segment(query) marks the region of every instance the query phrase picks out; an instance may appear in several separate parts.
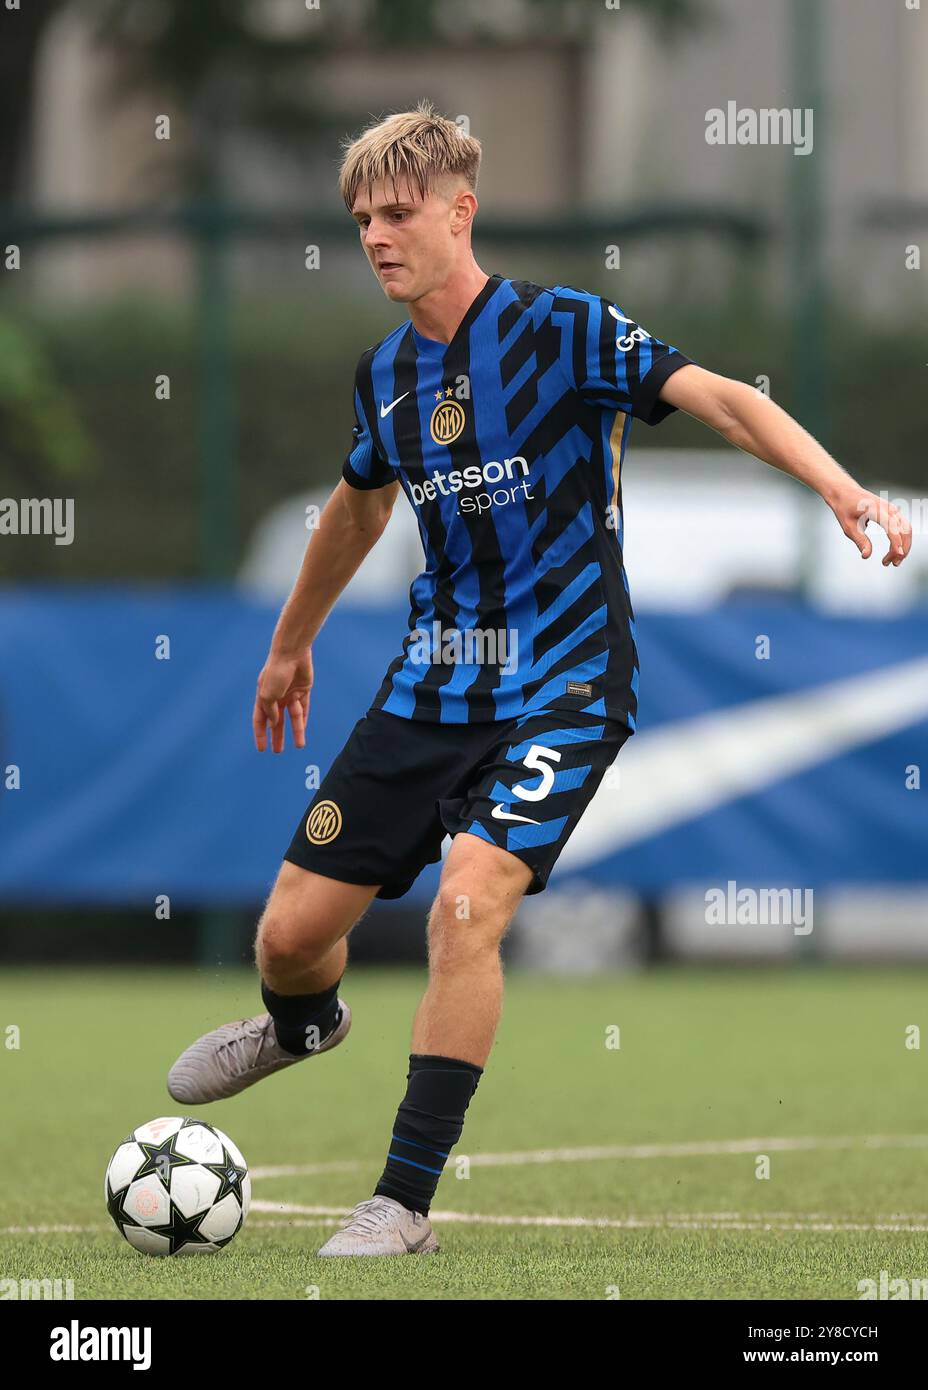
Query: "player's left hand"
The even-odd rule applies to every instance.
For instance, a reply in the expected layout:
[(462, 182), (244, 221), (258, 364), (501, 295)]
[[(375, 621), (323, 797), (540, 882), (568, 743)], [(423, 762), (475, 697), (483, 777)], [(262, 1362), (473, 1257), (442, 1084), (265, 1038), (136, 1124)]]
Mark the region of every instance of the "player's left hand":
[(281, 753), (284, 747), (286, 715), (290, 716), (295, 748), (305, 748), (305, 736), (313, 674), (311, 647), (297, 656), (281, 654), (272, 645), (267, 662), (259, 675), (253, 715), (253, 728), (256, 747), (261, 753), (267, 750), (267, 730), (271, 728), (271, 745), (273, 753)]
[(855, 484), (844, 490), (836, 501), (829, 503), (845, 534), (856, 544), (864, 559), (869, 558), (873, 550), (872, 542), (866, 533), (867, 524), (873, 520), (885, 531), (889, 540), (889, 547), (882, 561), (883, 566), (898, 566), (908, 554), (912, 543), (912, 529), (909, 521), (893, 503)]

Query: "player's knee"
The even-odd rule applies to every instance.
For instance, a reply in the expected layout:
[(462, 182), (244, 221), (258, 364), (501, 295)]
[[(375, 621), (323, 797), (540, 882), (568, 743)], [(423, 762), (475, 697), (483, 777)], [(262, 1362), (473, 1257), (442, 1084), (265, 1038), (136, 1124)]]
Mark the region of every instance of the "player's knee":
[(472, 883), (461, 878), (452, 878), (441, 883), (437, 897), (433, 922), (436, 927), (443, 925), (451, 926), (456, 923), (471, 925), (482, 924), (489, 914), (489, 906), (480, 890), (475, 891)]
[(262, 977), (269, 980), (285, 974), (305, 962), (305, 941), (293, 922), (286, 914), (266, 909), (259, 924), (256, 943), (256, 961)]
[(311, 967), (327, 953), (332, 943), (313, 927), (312, 914), (296, 911), (296, 904), (278, 901), (272, 897), (259, 923), (256, 944), (256, 959), (260, 972), (265, 979), (283, 978), (292, 971)]
[(460, 874), (447, 876), (441, 882), (430, 924), (430, 947), (433, 953), (459, 950), (495, 949), (505, 931), (510, 914), (500, 893), (495, 892), (492, 880), (484, 883), (475, 882), (472, 876)]
[(441, 878), (433, 921), (440, 923), (468, 925), (502, 935), (522, 895), (531, 881), (531, 870), (515, 856), (483, 843), (474, 837), (465, 835), (455, 841)]

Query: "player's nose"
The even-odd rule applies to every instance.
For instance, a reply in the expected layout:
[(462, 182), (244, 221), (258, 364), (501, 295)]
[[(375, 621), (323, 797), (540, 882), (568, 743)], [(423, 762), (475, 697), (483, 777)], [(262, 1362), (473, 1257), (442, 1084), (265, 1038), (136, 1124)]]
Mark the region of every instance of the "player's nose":
[(364, 244), (371, 249), (382, 249), (389, 244), (388, 230), (385, 223), (378, 223), (373, 217), (364, 232)]

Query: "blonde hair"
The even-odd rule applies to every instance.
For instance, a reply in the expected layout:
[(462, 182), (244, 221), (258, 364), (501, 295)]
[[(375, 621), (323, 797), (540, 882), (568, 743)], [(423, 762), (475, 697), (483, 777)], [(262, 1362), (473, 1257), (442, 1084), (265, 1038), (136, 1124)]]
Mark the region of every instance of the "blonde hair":
[(437, 178), (449, 175), (462, 176), (471, 190), (475, 190), (481, 157), (480, 141), (462, 131), (456, 123), (436, 113), (429, 101), (421, 101), (416, 110), (396, 113), (365, 129), (357, 138), (346, 143), (339, 175), (339, 188), (349, 212), (362, 185), (372, 197), (372, 185), (379, 179), (392, 180), (395, 196), (398, 181), (405, 178), (424, 200)]

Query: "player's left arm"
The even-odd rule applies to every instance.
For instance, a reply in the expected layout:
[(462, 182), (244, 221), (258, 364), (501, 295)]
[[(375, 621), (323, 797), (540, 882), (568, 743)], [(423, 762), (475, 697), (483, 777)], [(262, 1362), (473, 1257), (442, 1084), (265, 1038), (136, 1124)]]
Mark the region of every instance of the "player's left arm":
[(765, 395), (745, 383), (730, 379), (689, 363), (676, 370), (661, 387), (658, 398), (712, 427), (737, 447), (792, 476), (820, 495), (832, 510), (845, 534), (856, 544), (865, 560), (872, 553), (872, 545), (864, 530), (871, 519), (886, 532), (890, 543), (882, 565), (899, 566), (911, 548), (912, 527), (897, 507), (859, 485), (798, 422)]

